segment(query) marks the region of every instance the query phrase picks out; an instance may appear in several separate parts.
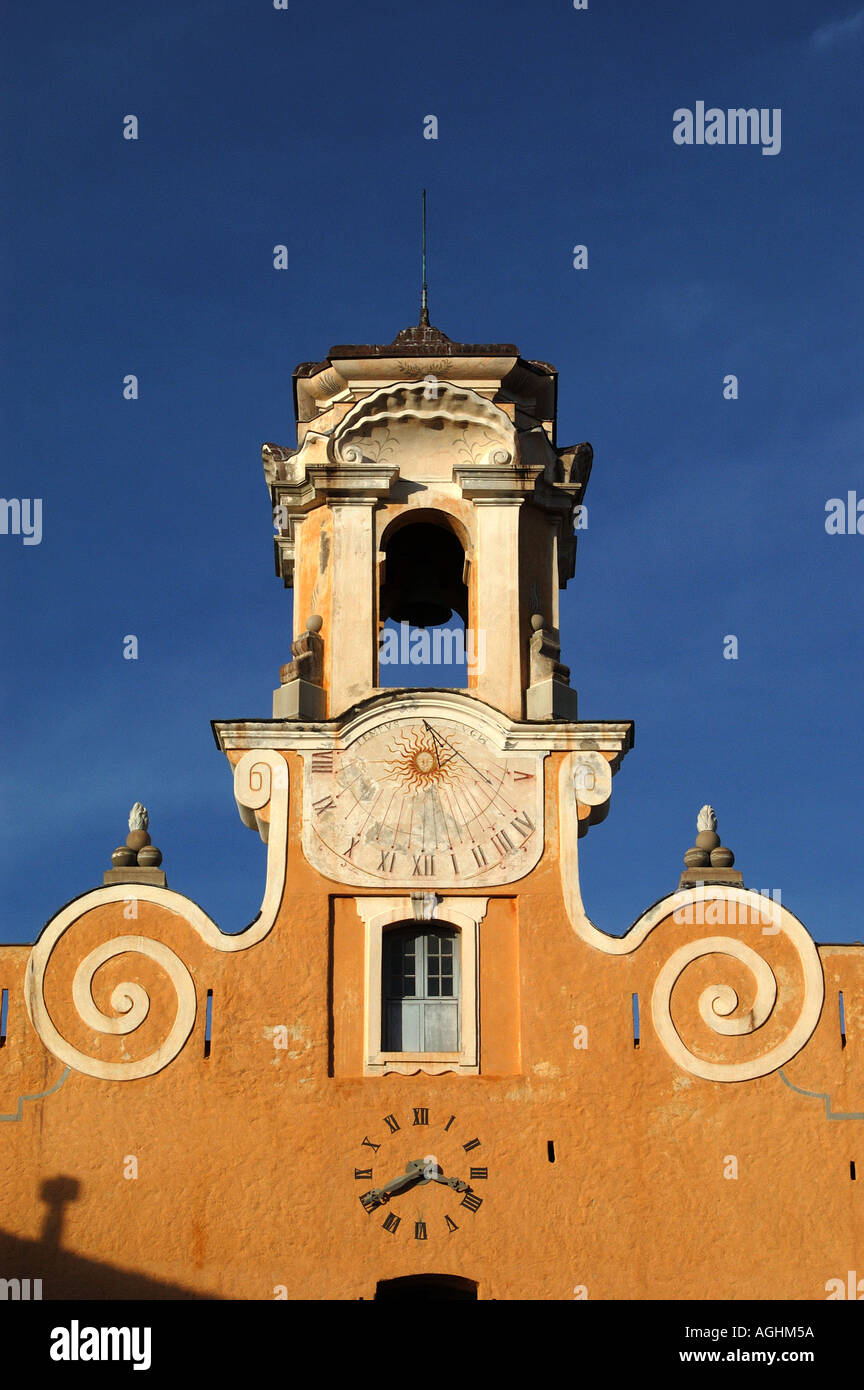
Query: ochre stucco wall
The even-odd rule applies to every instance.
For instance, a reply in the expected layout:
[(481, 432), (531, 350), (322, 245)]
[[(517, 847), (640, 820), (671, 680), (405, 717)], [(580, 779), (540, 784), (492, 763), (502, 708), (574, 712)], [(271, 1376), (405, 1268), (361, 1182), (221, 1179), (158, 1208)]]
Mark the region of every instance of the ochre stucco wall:
[[(481, 1071), (478, 1076), (363, 1076), (363, 930), (353, 902), (362, 893), (325, 880), (307, 865), (299, 846), (303, 793), (298, 754), (286, 753), (291, 777), (286, 890), (273, 931), (258, 946), (228, 954), (213, 950), (179, 914), (143, 900), (135, 922), (120, 903), (97, 906), (64, 935), (50, 958), (44, 992), (59, 1032), (92, 1057), (145, 1056), (163, 1038), (176, 1009), (174, 990), (160, 966), (131, 951), (105, 964), (95, 975), (95, 1000), (110, 1015), (110, 991), (120, 980), (142, 983), (151, 997), (143, 1026), (128, 1038), (94, 1033), (72, 1005), (72, 974), (95, 944), (116, 935), (138, 934), (165, 942), (190, 970), (197, 993), (197, 1021), (180, 1055), (156, 1075), (125, 1083), (73, 1071), (44, 1099), (21, 1101), (20, 1117), (0, 1124), (0, 1274), (43, 1279), (43, 1297), (76, 1297), (85, 1276), (103, 1297), (117, 1291), (118, 1271), (154, 1280), (146, 1296), (271, 1299), (278, 1285), (291, 1299), (373, 1299), (377, 1280), (434, 1271), (477, 1281), (481, 1299), (571, 1299), (583, 1285), (590, 1299), (824, 1299), (826, 1281), (864, 1270), (864, 951), (824, 946), (825, 1005), (812, 1039), (783, 1069), (748, 1082), (707, 1082), (680, 1069), (665, 1051), (651, 1021), (651, 995), (662, 965), (682, 942), (707, 935), (700, 925), (676, 925), (667, 916), (634, 953), (606, 956), (577, 938), (563, 906), (556, 833), (557, 754), (547, 757), (546, 850), (537, 868), (521, 881), (493, 891), (480, 929)], [(738, 990), (741, 1014), (750, 1007), (754, 981), (742, 964), (714, 955), (692, 962), (672, 996), (679, 1032), (706, 1059), (742, 1059), (782, 1036), (800, 1008), (800, 963), (783, 935), (766, 935), (759, 923), (728, 928), (770, 961), (779, 985), (778, 1007), (761, 1030), (749, 1037), (717, 1038), (699, 1020), (699, 991), (720, 979)], [(64, 1065), (41, 1044), (22, 1002), (29, 947), (0, 949), (0, 985), (10, 990), (8, 1038), (0, 1051), (0, 1112), (15, 1116), (21, 1096), (48, 1091), (63, 1075)], [(488, 1168), (488, 1178), (471, 1184), (484, 1201), (475, 1213), (461, 1207), (459, 1195), (435, 1183), (395, 1198), (388, 1206), (401, 1220), (394, 1235), (383, 1227), (388, 1207), (368, 1215), (357, 1195), (371, 1185), (353, 1177), (371, 1164), (377, 1186), (404, 1168), (406, 1160), (438, 1156), (447, 1174), (464, 1174), (471, 1164)], [(53, 1204), (39, 1195), (45, 1180), (73, 1179), (74, 1197)], [(213, 1035), (209, 1057), (203, 1056), (207, 989), (213, 989)], [(634, 1047), (631, 996), (640, 995), (641, 1039)], [(846, 1002), (847, 1046), (841, 1047), (837, 992)], [(574, 1048), (574, 1027), (587, 1027), (587, 1048)], [(127, 1155), (138, 1159), (138, 1179), (124, 1178)], [(275, 1048), (274, 1028), (289, 1030), (287, 1048)], [(429, 1126), (412, 1124), (415, 1109), (429, 1111)], [(723, 1178), (731, 1155), (739, 1165), (737, 1179)]]

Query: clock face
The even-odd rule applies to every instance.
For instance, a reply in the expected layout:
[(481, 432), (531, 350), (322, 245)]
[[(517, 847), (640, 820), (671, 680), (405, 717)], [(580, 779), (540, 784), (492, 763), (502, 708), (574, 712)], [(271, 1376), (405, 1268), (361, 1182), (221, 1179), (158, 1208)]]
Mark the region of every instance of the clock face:
[(438, 1117), (426, 1107), (412, 1107), (406, 1114), (385, 1116), (372, 1126), (372, 1137), (366, 1134), (356, 1150), (353, 1182), (362, 1208), (370, 1222), (381, 1234), (418, 1241), (450, 1238), (474, 1220), (484, 1203), (489, 1170), (481, 1139), (451, 1114), (442, 1111)]
[(382, 722), (343, 749), (305, 753), (304, 853), (314, 867), (337, 880), (368, 885), (472, 887), (508, 883), (522, 876), (537, 864), (543, 844), (542, 755), (500, 753), (480, 731), (453, 719), (414, 717)]

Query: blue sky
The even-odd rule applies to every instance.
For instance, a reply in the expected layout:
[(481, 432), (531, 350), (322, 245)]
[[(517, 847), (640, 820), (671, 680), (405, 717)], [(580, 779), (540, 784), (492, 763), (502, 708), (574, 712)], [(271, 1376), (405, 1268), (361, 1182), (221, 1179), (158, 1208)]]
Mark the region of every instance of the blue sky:
[[(290, 373), (337, 342), (386, 342), (417, 318), (419, 189), (429, 188), (431, 320), (455, 340), (508, 342), (559, 367), (559, 443), (591, 440), (596, 454), (575, 578), (563, 597), (562, 642), (585, 719), (634, 718), (637, 742), (615, 781), (610, 816), (582, 842), (583, 889), (589, 913), (604, 930), (619, 932), (676, 884), (702, 802), (711, 801), (749, 887), (777, 892), (819, 941), (862, 939), (861, 699), (864, 536), (825, 533), (826, 500), (864, 489), (861, 449), (862, 6), (752, 0), (712, 7), (591, 0), (586, 12), (565, 3), (291, 4), (280, 12), (267, 0), (153, 0), (146, 6), (46, 4), (10, 10), (3, 63), (3, 497), (43, 499), (42, 543), (0, 534), (3, 754), (0, 770), (0, 940), (30, 941), (66, 900), (100, 883), (134, 800), (146, 803), (171, 886), (196, 900), (229, 931), (256, 916), (263, 886), (264, 847), (238, 820), (226, 764), (211, 738), (210, 718), (266, 717), (291, 634), (291, 595), (274, 575), (269, 504), (260, 462), (260, 442), (294, 443)], [(674, 144), (672, 112), (697, 104), (782, 110), (782, 149)], [(124, 115), (138, 115), (139, 140), (122, 139)], [(588, 245), (588, 270), (573, 270), (573, 245)], [(123, 660), (124, 635), (139, 637), (139, 660)], [(122, 399), (126, 374), (139, 376), (139, 400)], [(273, 270), (273, 245), (288, 246), (288, 269)], [(726, 374), (739, 376), (739, 399), (723, 400)], [(439, 117), (438, 141), (422, 138), (427, 114)], [(723, 659), (725, 635), (738, 636), (738, 660)]]

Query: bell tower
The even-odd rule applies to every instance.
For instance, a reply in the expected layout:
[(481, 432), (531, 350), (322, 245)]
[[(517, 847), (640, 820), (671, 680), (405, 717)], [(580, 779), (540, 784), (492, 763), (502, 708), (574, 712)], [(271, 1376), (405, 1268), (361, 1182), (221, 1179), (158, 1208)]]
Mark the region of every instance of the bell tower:
[(576, 694), (559, 659), (559, 593), (574, 573), (577, 523), (593, 457), (590, 444), (559, 449), (555, 436), (557, 373), (548, 363), (523, 359), (513, 344), (457, 344), (429, 324), (402, 330), (391, 345), (335, 345), (323, 361), (302, 363), (293, 374), (297, 448), (264, 444), (262, 456), (273, 505), (276, 571), (295, 593), (293, 660), (283, 667), (273, 706), (274, 718), (307, 720), (338, 717), (380, 689), (379, 634), (387, 619), (423, 628), (444, 624), (455, 614), (484, 641), (487, 660), (468, 672), (467, 692), (515, 720), (576, 720)]

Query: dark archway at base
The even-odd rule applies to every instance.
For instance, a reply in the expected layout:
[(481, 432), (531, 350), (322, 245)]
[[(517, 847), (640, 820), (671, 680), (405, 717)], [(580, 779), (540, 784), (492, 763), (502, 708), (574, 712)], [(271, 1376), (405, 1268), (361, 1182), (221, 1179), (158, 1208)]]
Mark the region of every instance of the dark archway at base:
[(379, 1281), (377, 1285), (375, 1300), (444, 1300), (477, 1301), (477, 1284), (470, 1280), (455, 1276), (425, 1274), (418, 1276), (411, 1276)]

